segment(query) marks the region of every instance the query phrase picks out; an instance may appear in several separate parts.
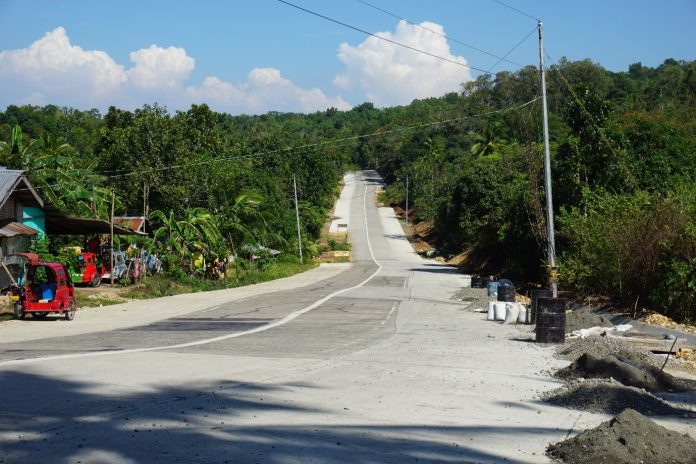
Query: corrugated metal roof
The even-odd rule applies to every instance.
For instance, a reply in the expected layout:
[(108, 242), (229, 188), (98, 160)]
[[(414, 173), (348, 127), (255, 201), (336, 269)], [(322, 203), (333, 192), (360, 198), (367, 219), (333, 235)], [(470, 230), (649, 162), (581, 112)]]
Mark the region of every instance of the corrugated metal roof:
[(35, 229), (24, 224), (17, 222), (10, 222), (0, 227), (0, 237), (10, 238), (19, 235), (25, 235), (30, 236), (37, 235), (39, 232)]
[(113, 220), (115, 225), (137, 232), (145, 232), (145, 217), (114, 217)]
[(24, 199), (28, 201), (34, 201), (41, 207), (43, 207), (43, 201), (36, 191), (33, 186), (24, 175), (24, 171), (18, 170), (8, 169), (4, 167), (0, 167), (0, 207), (5, 204), (5, 203), (12, 193), (20, 184), (24, 184), (22, 192), (19, 192)]

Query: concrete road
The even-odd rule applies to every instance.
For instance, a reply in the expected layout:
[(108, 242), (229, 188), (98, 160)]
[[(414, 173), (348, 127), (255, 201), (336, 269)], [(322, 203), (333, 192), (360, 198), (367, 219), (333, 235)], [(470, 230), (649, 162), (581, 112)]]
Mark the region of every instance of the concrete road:
[(535, 394), (559, 385), (548, 376), (548, 370), (563, 364), (551, 357), (551, 349), (529, 343), (529, 328), (493, 324), (449, 297), (469, 281), (446, 266), (419, 258), (411, 249), (391, 209), (375, 207), (374, 190), (381, 180), (371, 171), (348, 176), (341, 211), (348, 215), (353, 249), (353, 264), (326, 266), (302, 275), (253, 287), (132, 303), (80, 313), (74, 322), (11, 321), (0, 328), (0, 463), (265, 463), (544, 462), (545, 445), (606, 418), (540, 404)]

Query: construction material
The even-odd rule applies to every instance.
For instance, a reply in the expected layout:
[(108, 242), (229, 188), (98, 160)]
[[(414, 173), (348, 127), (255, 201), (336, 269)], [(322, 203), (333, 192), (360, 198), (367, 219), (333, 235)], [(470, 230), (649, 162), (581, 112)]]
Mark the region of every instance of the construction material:
[(683, 415), (691, 411), (673, 406), (667, 402), (640, 388), (626, 386), (612, 379), (586, 379), (571, 382), (557, 389), (540, 394), (540, 398), (544, 401), (557, 406), (595, 413), (617, 414), (628, 407), (646, 415)]
[(519, 313), (517, 322), (521, 324), (525, 324), (529, 323), (528, 316), (528, 311), (525, 305), (521, 304), (518, 303)]
[(594, 314), (587, 307), (567, 313), (566, 322), (566, 333), (570, 333), (577, 330), (586, 329), (594, 327), (613, 327), (612, 322), (605, 316)]
[(487, 320), (492, 321), (496, 320), (495, 319), (495, 302), (490, 302), (488, 303)]
[(498, 301), (512, 302), (516, 302), (516, 291), (514, 286), (511, 281), (506, 279), (502, 279), (499, 283), (498, 287), (497, 296)]
[(689, 437), (667, 429), (655, 423), (634, 410), (626, 409), (617, 416), (593, 429), (587, 430), (576, 436), (555, 444), (550, 445), (547, 449), (548, 456), (566, 463), (583, 464), (610, 463), (664, 463), (685, 464), (694, 463), (696, 454), (696, 441)]
[(504, 303), (506, 315), (503, 324), (516, 324), (518, 319), (519, 313), (519, 306), (515, 303)]
[(494, 303), (495, 313), (495, 320), (498, 321), (504, 321), (506, 317), (506, 303), (502, 302), (496, 302)]

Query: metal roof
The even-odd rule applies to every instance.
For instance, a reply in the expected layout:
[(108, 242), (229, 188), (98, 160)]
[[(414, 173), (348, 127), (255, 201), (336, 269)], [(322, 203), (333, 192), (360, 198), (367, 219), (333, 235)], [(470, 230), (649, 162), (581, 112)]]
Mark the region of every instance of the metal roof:
[(0, 237), (10, 238), (19, 235), (24, 235), (31, 236), (36, 235), (40, 232), (35, 229), (24, 224), (17, 222), (11, 222), (4, 225), (0, 226)]
[(113, 220), (114, 224), (127, 229), (131, 230), (135, 232), (145, 232), (146, 221), (145, 217), (123, 216), (125, 217), (114, 217)]
[[(24, 175), (24, 171), (8, 169), (4, 167), (0, 167), (0, 208), (4, 205), (11, 195), (15, 191), (22, 202), (26, 204), (38, 205), (39, 207), (43, 207), (43, 201), (36, 191), (34, 187)], [(16, 187), (22, 187), (19, 189)]]
[[(70, 217), (53, 210), (46, 210), (45, 223), (46, 221), (46, 230), (49, 235), (81, 235), (104, 234), (109, 234), (111, 230), (111, 225), (109, 221), (98, 219), (93, 219)], [(128, 229), (115, 224), (113, 232), (117, 235), (148, 235), (145, 233)]]

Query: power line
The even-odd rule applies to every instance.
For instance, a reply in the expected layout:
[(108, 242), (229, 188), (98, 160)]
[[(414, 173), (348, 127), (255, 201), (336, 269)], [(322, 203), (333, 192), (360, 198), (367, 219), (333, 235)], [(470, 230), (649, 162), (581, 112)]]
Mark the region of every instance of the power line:
[(522, 104), (496, 110), (426, 123), (418, 124), (365, 134), (332, 139), (314, 143), (299, 145), (278, 149), (252, 153), (252, 154), (218, 158), (204, 161), (184, 163), (177, 165), (166, 166), (136, 171), (122, 172), (126, 170), (103, 171), (97, 174), (110, 179), (115, 178), (136, 176), (155, 172), (178, 169), (188, 167), (207, 165), (220, 162), (257, 158), (309, 148), (314, 148), (322, 146), (382, 136), (417, 129), (442, 125), (475, 118), (505, 113), (526, 107), (537, 101), (539, 97), (538, 96), (533, 99)]
[(359, 32), (367, 35), (410, 50), (447, 62), (460, 66), (486, 73), (486, 70), (464, 63), (459, 62), (442, 56), (431, 53), (421, 49), (404, 44), (399, 42), (367, 31), (340, 21), (302, 7), (284, 0), (276, 0), (279, 2), (287, 5), (310, 14)]
[(297, 150), (311, 148), (357, 140), (382, 136), (405, 131), (446, 124), (474, 118), (496, 114), (500, 114), (520, 109), (532, 104), (537, 101), (539, 97), (535, 97), (534, 99), (519, 105), (499, 110), (494, 110), (487, 112), (432, 122), (408, 126), (366, 134), (344, 137), (308, 144), (301, 145), (251, 154), (192, 163), (185, 163), (178, 165), (171, 166), (121, 174), (109, 175), (108, 178), (133, 176), (151, 172), (182, 168), (183, 167), (207, 165), (218, 162), (250, 158), (258, 158), (275, 154), (289, 152)]
[(517, 12), (520, 14), (525, 16), (536, 21), (539, 21), (539, 18), (534, 17), (534, 16), (527, 13), (504, 2), (500, 0), (492, 0), (499, 4), (507, 8)]
[[(488, 73), (489, 73), (500, 63), (508, 56), (513, 52), (524, 42), (535, 32), (538, 30), (538, 26), (537, 26), (533, 29), (522, 39), (511, 49), (505, 54), (503, 58), (499, 59), (494, 65), (489, 68)], [(504, 60), (507, 61), (509, 60)]]
[(524, 65), (506, 59), (507, 55), (503, 57), (494, 54), (454, 38), (431, 29), (412, 22), (407, 19), (368, 2), (364, 0), (355, 0), (363, 4), (397, 19), (404, 21), (408, 24), (416, 27), (448, 40), (464, 46), (500, 60), (496, 65), (501, 61), (505, 61), (519, 67), (524, 67)]

